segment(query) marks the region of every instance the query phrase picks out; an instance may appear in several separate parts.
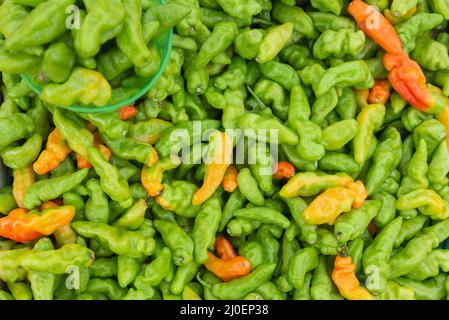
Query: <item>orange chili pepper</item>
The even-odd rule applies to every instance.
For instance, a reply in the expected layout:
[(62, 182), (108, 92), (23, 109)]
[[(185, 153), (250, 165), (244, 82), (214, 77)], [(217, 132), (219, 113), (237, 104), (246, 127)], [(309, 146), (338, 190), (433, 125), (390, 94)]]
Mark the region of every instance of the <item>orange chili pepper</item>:
[(318, 225), (327, 223), (328, 224), (333, 224), (339, 215), (343, 213), (351, 210), (356, 194), (354, 191), (344, 187), (336, 187), (328, 189), (315, 198), (303, 212), (303, 219), (308, 224)]
[(332, 279), (339, 291), (341, 295), (345, 298), (349, 300), (374, 300), (374, 296), (367, 290), (361, 287), (360, 283), (355, 274), (355, 266), (350, 256), (337, 255), (334, 262), (334, 268), (332, 272)]
[(368, 194), (364, 185), (362, 181), (357, 181), (344, 186), (347, 188), (355, 192), (355, 197), (353, 202), (352, 205), (353, 208), (358, 208), (362, 207), (364, 203), (368, 196)]
[(229, 260), (233, 259), (238, 256), (237, 255), (234, 250), (231, 243), (225, 238), (221, 236), (220, 236), (216, 238), (214, 247), (220, 259), (225, 260)]
[(128, 119), (133, 117), (137, 114), (138, 110), (132, 105), (128, 106), (126, 106), (120, 109), (119, 108), (120, 119), (123, 120), (128, 120)]
[(377, 79), (375, 83), (374, 87), (371, 89), (368, 101), (372, 104), (380, 103), (384, 105), (385, 105), (388, 100), (390, 96), (390, 92), (391, 86), (388, 80), (384, 79)]
[(291, 164), (289, 162), (283, 161), (278, 163), (274, 174), (273, 175), (273, 179), (280, 180), (285, 179), (289, 179), (295, 175), (296, 171), (295, 167)]
[(16, 202), (19, 207), (23, 207), (23, 201), (25, 197), (27, 189), (35, 182), (34, 172), (32, 166), (27, 167), (13, 170), (13, 179), (14, 177), (13, 186), (13, 195)]
[(348, 13), (353, 16), (359, 28), (387, 52), (398, 55), (402, 53), (403, 49), (401, 41), (392, 24), (374, 7), (360, 0), (355, 0), (348, 5)]
[(234, 192), (237, 188), (237, 181), (238, 171), (236, 167), (232, 165), (230, 165), (227, 169), (224, 176), (222, 184), (224, 190), (230, 193)]
[(209, 151), (209, 160), (205, 167), (205, 174), (203, 184), (192, 197), (192, 205), (200, 205), (209, 199), (219, 187), (222, 182), (227, 169), (231, 163), (233, 149), (231, 140), (225, 132), (218, 132), (212, 136), (211, 147)]
[(75, 206), (64, 206), (47, 209), (42, 212), (32, 211), (28, 213), (28, 211), (22, 208), (16, 209), (10, 212), (9, 215), (0, 219), (0, 235), (5, 238), (11, 239), (17, 242), (26, 242), (34, 240), (44, 235), (50, 235), (57, 229), (70, 223), (75, 215)]
[(71, 151), (65, 140), (58, 129), (56, 128), (49, 134), (45, 150), (41, 152), (40, 156), (37, 160), (33, 165), (33, 168), (37, 174), (42, 175), (56, 168), (64, 161), (67, 156)]
[(228, 260), (219, 259), (214, 255), (208, 251), (208, 258), (204, 264), (205, 268), (222, 280), (226, 282), (242, 277), (250, 273), (251, 269), (251, 265), (250, 261), (240, 255), (232, 259)]

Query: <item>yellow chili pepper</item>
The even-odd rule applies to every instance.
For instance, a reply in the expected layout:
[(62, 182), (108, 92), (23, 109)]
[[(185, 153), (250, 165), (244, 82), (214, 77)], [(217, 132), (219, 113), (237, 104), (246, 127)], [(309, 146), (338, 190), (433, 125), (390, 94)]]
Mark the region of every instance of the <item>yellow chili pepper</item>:
[(25, 197), (27, 189), (34, 184), (35, 180), (33, 168), (31, 165), (21, 169), (17, 169), (13, 170), (13, 179), (14, 177), (13, 186), (13, 195), (16, 202), (19, 207), (23, 208), (23, 201)]
[(205, 175), (202, 187), (193, 195), (192, 201), (192, 205), (200, 205), (209, 199), (220, 186), (222, 182), (227, 169), (231, 163), (233, 148), (231, 139), (223, 132), (217, 132), (211, 136), (211, 140), (207, 163), (205, 169)]
[(308, 224), (316, 225), (328, 223), (329, 224), (333, 224), (337, 217), (344, 212), (347, 212), (351, 210), (353, 202), (357, 195), (354, 191), (344, 187), (335, 187), (327, 190), (315, 198), (303, 212), (303, 219)]
[(360, 287), (360, 283), (355, 274), (355, 270), (356, 268), (350, 256), (337, 255), (335, 259), (333, 272), (332, 273), (332, 279), (339, 291), (341, 295), (345, 298), (349, 300), (374, 300), (374, 296), (369, 293), (365, 288)]

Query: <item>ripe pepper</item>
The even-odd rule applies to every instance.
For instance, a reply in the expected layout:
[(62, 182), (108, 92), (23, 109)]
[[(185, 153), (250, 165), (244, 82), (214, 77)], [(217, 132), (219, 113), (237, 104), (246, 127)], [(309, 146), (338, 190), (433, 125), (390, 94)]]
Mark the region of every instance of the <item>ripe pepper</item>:
[(376, 82), (373, 88), (371, 89), (370, 94), (368, 101), (370, 104), (374, 104), (379, 103), (385, 105), (388, 100), (389, 100), (390, 94), (390, 89), (391, 87), (389, 82), (385, 79), (378, 79), (380, 80), (376, 80)]
[(340, 254), (335, 258), (334, 267), (332, 274), (332, 279), (342, 296), (349, 300), (374, 300), (374, 297), (366, 289), (361, 287), (358, 279), (355, 274), (355, 266), (353, 262), (351, 257)]
[(71, 206), (52, 208), (45, 210), (41, 213), (35, 211), (27, 212), (27, 210), (22, 208), (11, 211), (8, 216), (0, 219), (0, 233), (3, 237), (11, 239), (18, 242), (26, 242), (34, 240), (44, 235), (50, 235), (57, 229), (69, 223), (73, 218), (75, 214), (75, 207)]
[(202, 187), (196, 191), (192, 198), (192, 205), (199, 205), (203, 203), (213, 195), (213, 194), (218, 188), (222, 182), (227, 169), (231, 163), (232, 153), (232, 142), (225, 132), (218, 132), (211, 136), (211, 140), (208, 158), (207, 159), (205, 171), (205, 175)]
[(26, 196), (27, 191), (31, 185), (35, 184), (35, 178), (33, 170), (31, 166), (27, 167), (13, 170), (13, 179), (14, 177), (12, 193), (15, 201), (18, 207), (23, 208), (24, 206), (24, 200)]
[(164, 172), (177, 168), (181, 164), (181, 160), (177, 157), (168, 157), (159, 160), (153, 167), (144, 166), (141, 172), (141, 176), (142, 184), (148, 194), (152, 197), (156, 197), (161, 193), (163, 189), (163, 185), (162, 183)]
[(386, 18), (378, 10), (366, 3), (360, 0), (353, 0), (348, 7), (348, 13), (354, 17), (359, 28), (389, 53), (396, 55), (400, 55), (402, 52), (402, 44), (394, 28)]
[(58, 129), (55, 129), (48, 137), (47, 141), (46, 150), (42, 151), (37, 161), (33, 165), (34, 170), (37, 174), (42, 175), (58, 167), (65, 159), (67, 155), (71, 153), (71, 149), (70, 149), (62, 135)]

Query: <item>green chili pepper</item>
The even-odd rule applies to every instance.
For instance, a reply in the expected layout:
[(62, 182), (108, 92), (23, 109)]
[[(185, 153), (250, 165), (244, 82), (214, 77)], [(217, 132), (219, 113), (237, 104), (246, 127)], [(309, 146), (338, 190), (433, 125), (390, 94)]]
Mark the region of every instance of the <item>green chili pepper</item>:
[(74, 187), (82, 182), (86, 177), (90, 169), (83, 169), (71, 174), (55, 178), (38, 181), (27, 189), (26, 195), (23, 203), (26, 208), (32, 209), (38, 206), (44, 202), (55, 199), (74, 188)]
[(335, 223), (334, 231), (337, 238), (340, 242), (344, 243), (348, 241), (356, 238), (361, 235), (368, 226), (371, 221), (377, 214), (382, 205), (381, 201), (375, 200), (367, 200), (361, 208), (353, 209), (349, 212), (345, 213), (338, 217)]
[(200, 264), (204, 263), (208, 258), (208, 248), (212, 247), (215, 242), (215, 237), (220, 221), (222, 213), (221, 210), (221, 202), (218, 196), (216, 194), (202, 205), (195, 219), (194, 227), (192, 232), (192, 236), (194, 243), (194, 256), (196, 261)]
[(161, 235), (164, 241), (167, 245), (172, 251), (173, 256), (173, 260), (177, 266), (188, 265), (193, 259), (194, 244), (192, 239), (178, 226), (170, 222), (161, 220), (154, 220), (154, 226)]
[(253, 176), (248, 168), (244, 168), (240, 170), (237, 178), (238, 188), (242, 195), (249, 201), (255, 205), (259, 206), (263, 206), (265, 202), (264, 196), (263, 195), (259, 188), (256, 180)]
[(295, 32), (310, 39), (316, 38), (317, 34), (312, 20), (309, 16), (301, 7), (297, 6), (292, 6), (286, 5), (280, 1), (278, 1), (274, 4), (272, 14), (274, 18), (282, 23), (293, 23)]
[(109, 249), (116, 254), (127, 256), (133, 258), (138, 258), (150, 255), (153, 253), (155, 244), (154, 240), (147, 238), (139, 232), (133, 231), (123, 231), (119, 229), (103, 223), (82, 221), (72, 222), (72, 226), (75, 230), (78, 233), (84, 237), (89, 238), (93, 238), (101, 243), (101, 245)]
[(217, 0), (217, 2), (224, 11), (231, 16), (240, 19), (248, 19), (255, 15), (259, 14), (262, 9), (261, 4), (260, 6), (259, 1), (255, 0), (237, 1), (233, 0), (229, 1), (221, 0)]
[(185, 287), (196, 275), (198, 271), (199, 265), (195, 260), (191, 260), (190, 262), (185, 264), (178, 267), (170, 287), (172, 294), (177, 295), (181, 294)]
[(274, 264), (262, 264), (249, 274), (248, 275), (238, 279), (236, 279), (226, 283), (217, 283), (212, 286), (212, 291), (214, 295), (221, 299), (240, 299), (252, 292), (257, 288), (268, 280), (272, 275), (275, 269), (276, 265)]
[(294, 23), (288, 22), (281, 25), (272, 27), (273, 28), (268, 29), (267, 33), (263, 39), (260, 45), (258, 53), (255, 59), (258, 63), (262, 64), (267, 62), (275, 58), (278, 54), (285, 46), (291, 38), (294, 27)]
[(419, 300), (439, 300), (445, 297), (446, 293), (444, 285), (446, 278), (446, 274), (439, 274), (438, 276), (429, 279), (422, 282), (409, 279), (405, 277), (400, 277), (393, 280), (400, 285), (410, 287), (413, 289), (415, 298)]

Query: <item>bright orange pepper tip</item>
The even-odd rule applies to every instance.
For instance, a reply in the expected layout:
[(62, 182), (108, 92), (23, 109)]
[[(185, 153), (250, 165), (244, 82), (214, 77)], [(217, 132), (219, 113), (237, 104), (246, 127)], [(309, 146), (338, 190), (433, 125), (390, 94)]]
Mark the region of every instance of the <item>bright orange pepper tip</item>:
[(296, 171), (295, 167), (291, 164), (289, 162), (283, 161), (277, 164), (275, 172), (273, 175), (273, 179), (280, 180), (285, 179), (289, 179), (295, 175)]
[(237, 188), (238, 187), (237, 182), (238, 171), (236, 167), (232, 165), (230, 165), (226, 170), (225, 174), (223, 179), (222, 186), (225, 191), (230, 193), (234, 192)]
[(334, 262), (334, 268), (332, 272), (332, 279), (339, 291), (341, 295), (345, 298), (349, 300), (374, 300), (374, 296), (366, 289), (361, 287), (360, 283), (355, 274), (355, 270), (356, 268), (350, 256), (337, 255)]
[(56, 168), (62, 163), (71, 152), (71, 151), (60, 131), (56, 128), (49, 134), (47, 142), (46, 149), (42, 151), (37, 161), (33, 164), (33, 168), (36, 173), (40, 175), (47, 173)]
[(390, 94), (391, 85), (387, 79), (377, 79), (374, 86), (371, 90), (368, 99), (369, 103), (374, 104), (379, 103), (385, 105), (388, 100), (389, 100)]
[(126, 106), (120, 109), (119, 108), (120, 119), (123, 120), (127, 120), (135, 116), (138, 112), (137, 108), (136, 108), (132, 105), (128, 106)]
[(249, 260), (242, 256), (238, 256), (235, 252), (230, 242), (225, 238), (220, 236), (216, 238), (215, 245), (215, 249), (219, 258), (212, 253), (208, 252), (208, 258), (204, 265), (206, 269), (222, 280), (226, 282), (242, 277), (250, 273), (251, 269), (251, 264)]

